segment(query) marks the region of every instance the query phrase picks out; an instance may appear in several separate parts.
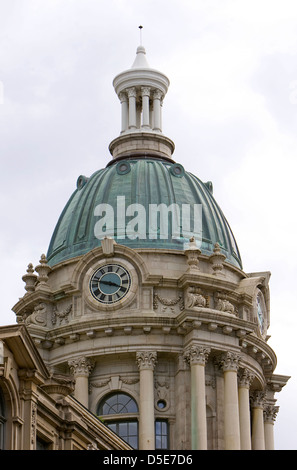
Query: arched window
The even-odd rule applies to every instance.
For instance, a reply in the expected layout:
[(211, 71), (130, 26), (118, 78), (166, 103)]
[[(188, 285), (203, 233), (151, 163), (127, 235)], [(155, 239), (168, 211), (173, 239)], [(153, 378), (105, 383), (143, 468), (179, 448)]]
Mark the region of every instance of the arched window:
[(126, 393), (120, 393), (116, 392), (108, 395), (102, 399), (99, 405), (97, 414), (104, 420), (105, 424), (127, 442), (134, 448), (138, 449), (138, 406), (134, 399)]

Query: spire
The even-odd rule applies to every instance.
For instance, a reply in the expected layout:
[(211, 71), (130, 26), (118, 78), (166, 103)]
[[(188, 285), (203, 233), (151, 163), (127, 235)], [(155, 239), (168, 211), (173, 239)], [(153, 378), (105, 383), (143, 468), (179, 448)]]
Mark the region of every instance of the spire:
[[(159, 156), (171, 160), (171, 156), (174, 151), (174, 143), (162, 134), (162, 111), (163, 101), (169, 87), (169, 79), (161, 72), (150, 67), (146, 57), (146, 50), (141, 43), (136, 50), (136, 57), (131, 68), (115, 76), (113, 84), (116, 93), (121, 103), (121, 131), (120, 136), (111, 142), (109, 149), (114, 159), (119, 157), (136, 156), (145, 156), (150, 155)], [(141, 36), (139, 41), (143, 42)], [(140, 35), (142, 27), (140, 26)]]

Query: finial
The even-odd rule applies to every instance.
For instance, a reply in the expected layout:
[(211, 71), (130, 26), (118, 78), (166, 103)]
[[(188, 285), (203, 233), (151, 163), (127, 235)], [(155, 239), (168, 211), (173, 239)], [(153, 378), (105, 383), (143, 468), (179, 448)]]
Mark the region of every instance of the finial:
[(143, 26), (140, 25), (139, 27), (140, 33), (140, 45), (142, 45), (142, 32)]

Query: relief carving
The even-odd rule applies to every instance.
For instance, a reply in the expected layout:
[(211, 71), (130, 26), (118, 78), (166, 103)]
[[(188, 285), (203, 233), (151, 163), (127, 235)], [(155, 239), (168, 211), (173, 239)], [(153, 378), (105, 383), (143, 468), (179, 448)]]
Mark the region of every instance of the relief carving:
[(177, 307), (179, 311), (184, 310), (184, 306), (183, 295), (181, 294), (177, 297), (173, 299), (161, 297), (159, 294), (155, 293), (153, 299), (153, 306), (154, 310), (157, 310), (159, 306), (159, 302), (162, 305), (161, 310), (161, 312), (165, 312), (169, 310), (170, 312), (175, 313)]
[(69, 321), (69, 315), (72, 310), (72, 304), (70, 304), (70, 305), (60, 312), (58, 310), (56, 305), (54, 306), (52, 314), (52, 324), (55, 326), (58, 320), (60, 326), (61, 325), (64, 323), (68, 323)]
[(47, 321), (47, 306), (45, 303), (41, 302), (34, 307), (33, 311), (25, 320), (25, 324), (28, 325), (33, 324), (46, 327)]
[(186, 295), (186, 300), (185, 305), (186, 303), (186, 308), (203, 308), (208, 307), (208, 301), (206, 297), (202, 295), (201, 291), (200, 289), (193, 286), (192, 286), (188, 288)]

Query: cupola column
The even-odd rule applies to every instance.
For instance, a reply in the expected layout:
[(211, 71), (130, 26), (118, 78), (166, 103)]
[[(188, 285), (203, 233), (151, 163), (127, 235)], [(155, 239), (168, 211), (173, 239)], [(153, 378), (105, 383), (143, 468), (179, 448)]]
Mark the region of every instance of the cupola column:
[(142, 127), (145, 128), (149, 128), (150, 126), (150, 106), (149, 102), (150, 96), (150, 88), (148, 87), (143, 87), (141, 88), (142, 96)]
[(155, 430), (154, 407), (154, 369), (157, 358), (157, 353), (150, 351), (141, 351), (136, 353), (136, 360), (140, 373), (140, 390), (139, 413), (139, 450), (154, 450), (155, 446)]
[(129, 101), (129, 129), (136, 129), (137, 125), (136, 124), (136, 89), (137, 88), (133, 87), (127, 90)]
[(205, 384), (205, 364), (210, 353), (210, 349), (197, 345), (193, 345), (186, 350), (185, 355), (185, 359), (189, 362), (191, 369), (191, 421), (192, 449), (195, 450), (207, 450), (207, 432), (206, 409)]
[(75, 359), (68, 362), (69, 367), (71, 372), (75, 378), (75, 388), (74, 395), (77, 400), (87, 408), (88, 408), (89, 385), (88, 380), (90, 374), (94, 366), (94, 362), (92, 360), (85, 357), (82, 357)]
[(161, 104), (162, 94), (160, 90), (156, 90), (153, 95), (153, 99), (154, 119), (154, 129), (152, 130), (160, 132), (162, 131), (161, 126)]
[(121, 92), (119, 95), (120, 103), (121, 101), (121, 105), (122, 115), (121, 113), (122, 121), (122, 127), (121, 131), (122, 133), (126, 131), (128, 128), (129, 123), (129, 119), (128, 112), (129, 114), (128, 99), (127, 95), (125, 92)]
[(276, 418), (276, 416), (279, 410), (278, 406), (269, 405), (265, 405), (264, 410), (264, 424), (265, 446), (265, 450), (274, 450), (274, 422)]
[(250, 385), (254, 378), (254, 376), (248, 369), (244, 369), (239, 377), (239, 386), (238, 390), (239, 398), (239, 412), (240, 430), (240, 434), (241, 450), (251, 450), (251, 437), (250, 416), (250, 412), (249, 393)]
[(251, 397), (252, 415), (252, 450), (265, 450), (264, 422), (263, 410), (264, 406), (265, 398), (265, 392), (261, 391), (254, 391)]
[(232, 352), (228, 352), (222, 355), (219, 362), (224, 372), (224, 420), (225, 442), (225, 450), (240, 450), (240, 435), (239, 416), (238, 393), (237, 371), (238, 371), (240, 356), (237, 354)]

